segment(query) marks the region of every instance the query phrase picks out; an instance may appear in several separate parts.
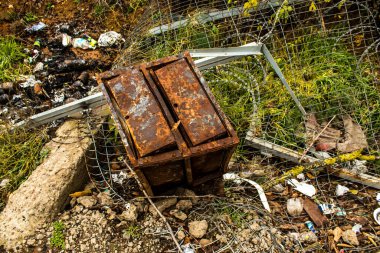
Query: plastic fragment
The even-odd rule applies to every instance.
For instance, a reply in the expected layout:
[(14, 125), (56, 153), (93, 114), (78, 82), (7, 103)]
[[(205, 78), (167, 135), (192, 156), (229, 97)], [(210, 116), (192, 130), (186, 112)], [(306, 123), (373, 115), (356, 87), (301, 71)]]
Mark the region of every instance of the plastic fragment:
[(341, 185), (337, 185), (336, 190), (336, 196), (343, 196), (345, 193), (349, 192), (349, 188), (346, 187)]
[(292, 198), (287, 200), (287, 212), (292, 216), (297, 216), (301, 214), (303, 210), (303, 206), (302, 201), (300, 198)]
[(314, 186), (310, 184), (308, 184), (304, 182), (298, 182), (298, 180), (294, 179), (290, 179), (286, 181), (288, 182), (287, 183), (293, 186), (295, 190), (296, 190), (302, 193), (307, 196), (311, 197), (315, 195), (316, 194), (316, 190)]
[(380, 208), (376, 208), (378, 209), (375, 209), (373, 215), (376, 222), (380, 225)]
[(25, 30), (28, 32), (36, 32), (42, 30), (48, 26), (45, 23), (41, 22), (40, 22), (36, 24), (26, 28)]
[(89, 49), (96, 49), (96, 47), (97, 41), (88, 36), (85, 36), (85, 38), (75, 38), (72, 40), (72, 44), (74, 48)]
[(122, 35), (114, 31), (110, 31), (100, 35), (98, 41), (98, 45), (101, 47), (109, 47), (123, 43), (125, 41), (122, 37)]
[(34, 75), (29, 75), (31, 76), (27, 76), (25, 81), (21, 83), (20, 82), (20, 87), (23, 88), (34, 87), (36, 83), (41, 83), (38, 79), (37, 81)]
[(264, 191), (261, 186), (252, 180), (242, 178), (237, 175), (238, 174), (232, 173), (227, 173), (223, 175), (224, 180), (232, 180), (236, 183), (239, 184), (244, 181), (249, 183), (254, 186), (257, 190), (261, 201), (265, 209), (269, 212), (271, 212), (271, 210), (267, 199)]
[(379, 202), (380, 205), (380, 192), (378, 193), (377, 193), (376, 197), (376, 201)]
[(356, 224), (352, 227), (352, 231), (354, 231), (356, 233), (360, 233), (360, 231), (362, 227), (362, 225), (360, 224)]
[(62, 34), (62, 45), (65, 47), (70, 46), (72, 43), (72, 37), (67, 34), (63, 33), (65, 34)]
[(314, 225), (312, 221), (306, 221), (305, 224), (309, 229), (311, 232), (316, 233), (317, 232), (314, 227)]

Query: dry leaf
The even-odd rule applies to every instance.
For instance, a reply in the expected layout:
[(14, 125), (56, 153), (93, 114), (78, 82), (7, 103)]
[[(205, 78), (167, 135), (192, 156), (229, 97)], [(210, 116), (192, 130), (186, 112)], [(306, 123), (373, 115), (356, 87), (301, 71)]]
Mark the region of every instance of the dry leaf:
[(336, 242), (338, 242), (342, 235), (343, 231), (338, 227), (337, 227), (333, 230), (334, 240)]

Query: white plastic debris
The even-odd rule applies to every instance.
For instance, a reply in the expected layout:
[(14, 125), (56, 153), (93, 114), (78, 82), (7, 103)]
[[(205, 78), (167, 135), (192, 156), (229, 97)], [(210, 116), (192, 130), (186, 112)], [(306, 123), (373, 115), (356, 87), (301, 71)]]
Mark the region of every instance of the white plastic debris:
[(298, 180), (304, 181), (305, 180), (305, 176), (304, 173), (301, 173), (296, 176)]
[(352, 227), (352, 231), (354, 231), (356, 233), (360, 233), (360, 231), (362, 227), (362, 225), (360, 224), (356, 224)]
[(23, 88), (34, 87), (36, 83), (41, 83), (38, 79), (37, 81), (34, 75), (28, 75), (30, 76), (26, 76), (26, 80), (24, 82), (20, 83), (20, 87)]
[(34, 32), (42, 30), (48, 26), (45, 23), (41, 22), (37, 23), (37, 24), (27, 27), (25, 30), (29, 32)]
[(121, 185), (122, 183), (123, 185), (124, 179), (125, 181), (128, 177), (128, 174), (122, 170), (123, 171), (119, 171), (121, 172), (117, 174), (115, 173), (111, 174), (112, 180), (114, 182)]
[(36, 73), (42, 71), (44, 67), (44, 64), (42, 62), (38, 62), (35, 66), (33, 70), (33, 73)]
[(380, 208), (376, 208), (378, 209), (375, 209), (373, 215), (376, 222), (380, 225)]
[(296, 190), (302, 193), (307, 196), (311, 197), (316, 194), (316, 190), (314, 186), (305, 182), (298, 182), (298, 180), (296, 179), (291, 179), (287, 180), (287, 183), (293, 186), (295, 190)]
[(287, 212), (292, 216), (297, 216), (301, 214), (303, 210), (303, 204), (301, 199), (299, 198), (292, 198), (287, 200)]
[(194, 250), (193, 244), (192, 246), (189, 242), (188, 244), (182, 245), (181, 247), (183, 251), (183, 253), (195, 253), (195, 248)]
[(376, 197), (376, 201), (379, 202), (380, 205), (380, 192), (378, 193), (377, 193)]
[(65, 33), (63, 34), (62, 35), (62, 44), (65, 48), (66, 47), (72, 44), (72, 37)]
[(366, 165), (367, 161), (363, 160), (353, 160), (350, 164), (350, 166), (349, 167), (352, 172), (356, 174), (366, 173), (368, 170), (367, 166)]
[(336, 190), (336, 196), (342, 196), (349, 191), (349, 188), (346, 187), (341, 185), (337, 185)]
[(233, 180), (235, 183), (240, 184), (244, 181), (249, 183), (257, 189), (260, 199), (265, 209), (269, 212), (271, 212), (271, 210), (267, 199), (264, 191), (261, 186), (252, 180), (247, 179), (239, 177), (237, 174), (233, 173), (227, 173), (223, 175), (224, 180)]
[(125, 41), (122, 36), (122, 35), (114, 31), (111, 31), (101, 34), (98, 40), (98, 45), (101, 47), (109, 47), (123, 43)]
[(90, 38), (75, 38), (72, 40), (72, 44), (74, 48), (89, 49), (96, 49), (96, 46), (97, 42), (93, 39), (89, 37)]
[(10, 179), (3, 179), (0, 183), (0, 188), (5, 187), (10, 181)]

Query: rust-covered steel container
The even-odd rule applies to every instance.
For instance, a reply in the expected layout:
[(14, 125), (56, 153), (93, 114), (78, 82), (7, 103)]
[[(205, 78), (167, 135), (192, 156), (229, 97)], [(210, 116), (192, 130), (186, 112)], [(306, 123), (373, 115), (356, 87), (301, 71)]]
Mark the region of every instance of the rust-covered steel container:
[(177, 56), (171, 56), (151, 62), (112, 71), (105, 72), (98, 76), (98, 81), (106, 98), (123, 141), (131, 164), (148, 194), (152, 195), (161, 193), (169, 189), (180, 185), (193, 188), (211, 180), (220, 179), (225, 171), (233, 152), (239, 141), (237, 136), (227, 118), (220, 108), (200, 72), (195, 65), (188, 52)]

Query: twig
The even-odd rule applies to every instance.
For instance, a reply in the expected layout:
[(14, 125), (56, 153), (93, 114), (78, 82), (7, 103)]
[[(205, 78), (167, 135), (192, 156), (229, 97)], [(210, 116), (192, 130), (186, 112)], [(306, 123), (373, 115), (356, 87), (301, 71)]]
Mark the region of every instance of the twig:
[(131, 172), (136, 180), (140, 187), (140, 188), (145, 196), (145, 197), (153, 207), (160, 217), (162, 218), (166, 225), (173, 240), (177, 247), (179, 252), (182, 253), (184, 253), (183, 252), (180, 246), (177, 241), (169, 223), (168, 223), (166, 219), (163, 215), (158, 209), (154, 203), (146, 192), (135, 173), (129, 165), (124, 159), (123, 161), (124, 163)]
[(307, 153), (314, 144), (318, 139), (321, 135), (327, 128), (335, 118), (336, 116), (335, 114), (333, 117), (319, 133), (312, 141), (308, 147), (303, 153), (300, 159), (299, 158), (299, 162), (301, 162)]

